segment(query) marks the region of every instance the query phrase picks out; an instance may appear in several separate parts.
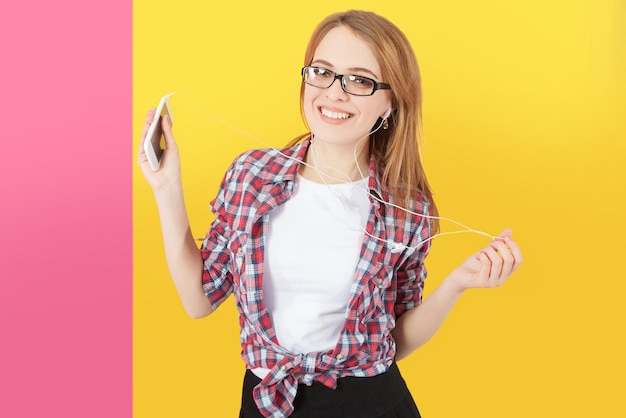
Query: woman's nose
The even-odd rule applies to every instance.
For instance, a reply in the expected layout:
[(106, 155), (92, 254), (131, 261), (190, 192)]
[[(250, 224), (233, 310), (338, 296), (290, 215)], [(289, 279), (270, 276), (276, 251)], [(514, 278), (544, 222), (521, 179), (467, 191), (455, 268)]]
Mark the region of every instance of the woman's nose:
[(342, 84), (342, 80), (338, 77), (333, 80), (333, 82), (327, 90), (327, 97), (333, 100), (344, 99), (347, 97), (347, 93), (343, 89)]

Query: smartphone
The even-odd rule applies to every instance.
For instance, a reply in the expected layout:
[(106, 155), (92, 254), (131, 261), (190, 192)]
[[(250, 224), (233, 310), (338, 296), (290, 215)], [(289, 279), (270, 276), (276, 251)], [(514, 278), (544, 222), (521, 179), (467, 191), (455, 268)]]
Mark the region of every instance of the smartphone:
[(165, 140), (163, 135), (161, 123), (164, 116), (168, 115), (173, 126), (173, 116), (167, 99), (175, 93), (171, 93), (162, 97), (158, 105), (152, 122), (147, 133), (144, 143), (144, 149), (150, 166), (153, 171), (158, 171), (162, 160), (163, 152), (165, 149)]

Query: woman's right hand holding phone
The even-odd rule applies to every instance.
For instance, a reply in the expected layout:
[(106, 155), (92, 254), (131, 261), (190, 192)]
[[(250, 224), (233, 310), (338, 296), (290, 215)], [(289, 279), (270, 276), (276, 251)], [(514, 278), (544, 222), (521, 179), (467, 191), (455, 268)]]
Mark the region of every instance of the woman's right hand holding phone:
[(148, 130), (154, 118), (156, 109), (154, 108), (148, 112), (145, 123), (143, 127), (140, 143), (138, 157), (138, 161), (144, 176), (152, 188), (155, 193), (165, 188), (175, 185), (180, 185), (181, 181), (181, 175), (179, 154), (178, 149), (173, 136), (170, 119), (167, 115), (162, 118), (162, 129), (165, 140), (165, 147), (160, 166), (158, 171), (153, 171), (150, 166), (144, 148), (144, 144)]

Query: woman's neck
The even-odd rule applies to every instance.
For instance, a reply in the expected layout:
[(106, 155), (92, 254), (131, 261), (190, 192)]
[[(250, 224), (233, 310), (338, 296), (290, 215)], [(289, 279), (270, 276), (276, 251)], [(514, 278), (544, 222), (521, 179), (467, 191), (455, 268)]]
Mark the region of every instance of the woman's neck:
[(298, 173), (308, 180), (321, 183), (333, 184), (357, 181), (369, 175), (369, 141), (366, 139), (356, 144), (356, 154), (354, 144), (346, 145), (330, 144), (320, 141), (316, 141), (313, 137), (304, 160), (307, 165), (302, 164)]

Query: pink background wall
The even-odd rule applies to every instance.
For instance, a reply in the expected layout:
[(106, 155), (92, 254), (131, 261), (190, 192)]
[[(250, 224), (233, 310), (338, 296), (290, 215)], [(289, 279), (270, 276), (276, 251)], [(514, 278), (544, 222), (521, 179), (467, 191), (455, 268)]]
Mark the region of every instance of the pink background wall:
[(50, 1), (7, 2), (0, 14), (0, 412), (2, 417), (126, 417), (132, 414), (131, 337), (132, 254), (131, 205), (131, 45), (132, 3), (128, 0), (113, 0), (99, 3), (70, 0)]

